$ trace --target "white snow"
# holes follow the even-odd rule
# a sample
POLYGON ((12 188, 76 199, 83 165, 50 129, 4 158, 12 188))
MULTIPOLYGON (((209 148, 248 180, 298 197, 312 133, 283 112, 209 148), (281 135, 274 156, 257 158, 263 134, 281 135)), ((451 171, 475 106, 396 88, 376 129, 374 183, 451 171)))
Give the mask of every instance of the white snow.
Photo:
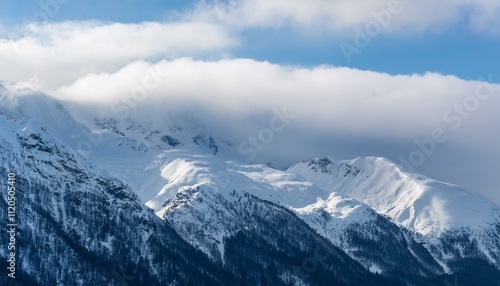
MULTIPOLYGON (((125 120, 109 121, 105 114, 95 115, 79 106, 70 106, 70 113, 58 102, 37 94, 34 98, 19 97, 16 104, 0 107, 0 138, 14 148, 14 153, 20 153, 16 135, 19 131, 52 134, 66 145, 87 155, 89 160, 125 182, 136 192, 143 202, 163 218, 171 213, 180 224, 202 230, 198 237, 183 235, 189 242, 214 258, 213 246, 224 263, 224 238, 231 236, 240 227, 238 219, 220 201, 235 202, 239 198, 233 194, 248 193, 264 200, 273 202, 291 210, 320 234, 339 246, 341 231, 353 223, 371 222, 378 213, 388 217, 396 224, 409 230, 425 243, 434 244, 440 235, 454 228, 470 228, 487 258, 498 266, 493 254, 498 251, 488 239, 498 242, 498 235, 483 235, 484 231, 491 229, 491 224, 500 222, 500 213, 498 206, 458 186, 436 181, 417 174, 405 171, 392 162, 383 158, 369 157, 350 160, 316 160, 302 162, 282 171, 260 164, 245 164, 237 161, 232 147, 215 138, 218 148, 217 155, 212 154, 210 150, 193 142, 193 138, 198 135, 211 136, 199 123, 187 117, 173 117, 167 114, 161 122, 154 122, 146 118, 131 117, 125 120), (170 146, 160 139, 167 133, 182 142, 178 147, 170 146), (192 225, 201 220, 205 225, 192 225), (326 223, 322 216, 329 217, 326 223), (83 146, 91 148, 83 151, 83 146)), ((55 214, 65 217, 63 192, 61 198, 53 201, 55 214)), ((376 265, 364 265, 374 273, 382 270, 376 265)), ((8 158, 2 158, 3 167, 8 163, 8 158)), ((447 253, 442 253, 445 261, 447 253)))
POLYGON ((397 224, 417 233, 427 236, 438 236, 445 231, 457 227, 470 227, 475 229, 488 226, 499 219, 498 206, 469 191, 457 186, 436 181, 417 174, 409 173, 402 170, 394 163, 384 158, 369 157, 342 161, 329 158, 330 163, 326 167, 326 173, 311 169, 316 165, 308 161, 289 167, 287 171, 298 175, 327 190, 345 195, 365 203, 378 212, 389 217, 397 224), (352 172, 346 175, 346 170, 356 168, 356 175, 352 172))

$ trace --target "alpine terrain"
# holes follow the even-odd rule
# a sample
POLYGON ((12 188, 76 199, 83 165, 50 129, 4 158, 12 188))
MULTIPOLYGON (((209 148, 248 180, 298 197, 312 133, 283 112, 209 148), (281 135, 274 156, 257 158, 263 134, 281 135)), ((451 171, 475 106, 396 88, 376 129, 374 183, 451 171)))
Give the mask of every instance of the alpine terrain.
POLYGON ((308 159, 281 170, 268 165, 247 163, 237 151, 237 143, 218 137, 191 114, 164 114, 141 116, 133 110, 126 118, 92 106, 63 101, 40 93, 26 91, 14 95, 4 82, 0 87, 0 152, 1 212, 0 285, 455 285, 500 285, 500 207, 471 191, 408 171, 387 159, 376 157, 361 157, 351 160, 337 160, 329 157, 308 159), (9 174, 15 174, 15 279, 10 278, 9 220, 9 174))

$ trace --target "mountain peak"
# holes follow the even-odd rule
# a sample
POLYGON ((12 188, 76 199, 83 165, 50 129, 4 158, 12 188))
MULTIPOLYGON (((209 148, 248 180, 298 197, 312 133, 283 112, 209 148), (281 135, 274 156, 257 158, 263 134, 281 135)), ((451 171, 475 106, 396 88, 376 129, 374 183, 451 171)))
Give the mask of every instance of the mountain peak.
POLYGON ((380 213, 389 216, 396 223, 423 235, 439 234, 446 230, 458 227, 471 227, 476 228, 494 223, 497 206, 476 194, 457 186, 437 181, 418 174, 405 171, 390 160, 379 157, 359 157, 352 160, 335 160, 330 158, 314 159, 292 166, 286 170, 300 176, 327 190, 343 194, 365 203, 380 213))

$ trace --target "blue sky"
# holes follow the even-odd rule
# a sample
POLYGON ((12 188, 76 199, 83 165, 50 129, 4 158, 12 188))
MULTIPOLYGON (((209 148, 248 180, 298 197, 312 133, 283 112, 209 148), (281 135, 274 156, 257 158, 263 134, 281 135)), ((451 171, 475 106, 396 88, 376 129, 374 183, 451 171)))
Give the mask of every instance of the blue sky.
POLYGON ((0 3, 1 10, 0 14, 4 22, 11 24, 16 24, 26 20, 42 20, 43 16, 35 14, 42 11, 47 13, 49 20, 54 21, 96 19, 106 21, 130 22, 151 21, 165 21, 171 11, 179 11, 191 5, 187 1, 171 0, 173 1, 150 0, 146 1, 130 0, 124 0, 120 1, 114 0, 105 1, 91 0, 86 1, 76 0, 52 0, 43 1, 35 0, 18 1, 12 0, 5 0, 0 3), (50 12, 58 10, 58 12, 53 14, 50 12), (54 3, 58 3, 56 7, 54 3))
MULTIPOLYGON (((456 25, 449 27, 443 31, 436 32, 431 29, 417 33, 380 34, 372 38, 369 45, 358 54, 353 55, 351 61, 347 61, 338 45, 343 42, 352 42, 355 32, 352 26, 341 33, 321 32, 307 34, 294 27, 248 27, 237 31, 243 44, 230 50, 232 55, 283 64, 310 66, 325 64, 398 74, 424 73, 430 71, 445 74, 455 75, 461 78, 473 80, 490 77, 495 82, 500 82, 500 58, 498 51, 500 44, 500 33, 492 33, 464 28, 458 20, 456 25)), ((73 20, 95 20, 126 23, 138 23, 146 21, 157 21, 162 22, 175 20, 179 15, 194 8, 197 2, 174 0, 169 1, 153 0, 144 1, 132 0, 85 1, 73 0, 33 0, 25 1, 5 0, 0 2, 0 22, 8 29, 35 20, 48 20, 54 22, 73 20)), ((362 23, 357 27, 363 27, 362 23)))

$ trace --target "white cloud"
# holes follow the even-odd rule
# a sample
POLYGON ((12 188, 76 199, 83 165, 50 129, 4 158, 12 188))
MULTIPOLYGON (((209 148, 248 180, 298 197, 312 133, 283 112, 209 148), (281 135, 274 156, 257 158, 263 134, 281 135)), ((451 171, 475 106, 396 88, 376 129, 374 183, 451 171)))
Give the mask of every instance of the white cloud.
POLYGON ((500 2, 493 0, 422 0, 418 1, 406 0, 373 0, 367 1, 337 0, 316 0, 312 1, 294 0, 231 0, 229 1, 218 1, 202 2, 188 17, 192 19, 222 23, 232 27, 273 27, 290 26, 308 30, 327 29, 339 32, 351 32, 354 28, 363 26, 375 19, 374 13, 378 13, 383 10, 390 11, 399 11, 392 14, 383 32, 396 33, 421 32, 431 30, 436 31, 464 25, 475 30, 488 31, 498 31, 500 2))
MULTIPOLYGON (((88 75, 71 84, 60 89, 59 94, 67 99, 79 101, 104 103, 113 101, 119 98, 134 97, 133 92, 137 87, 141 87, 146 77, 152 88, 142 88, 147 92, 147 96, 141 96, 139 102, 164 101, 169 106, 190 105, 203 106, 204 111, 245 120, 257 112, 267 112, 274 108, 280 108, 286 105, 289 110, 298 115, 313 128, 325 131, 346 132, 363 136, 383 136, 397 140, 426 136, 433 128, 451 124, 443 120, 444 113, 455 105, 462 103, 464 99, 475 94, 478 86, 485 85, 498 97, 499 93, 499 86, 477 81, 465 81, 453 76, 448 76, 432 73, 421 75, 404 75, 394 76, 382 73, 327 66, 308 68, 285 66, 245 59, 224 60, 208 62, 184 58, 170 61, 164 60, 154 64, 142 61, 133 63, 115 73, 105 73, 88 75), (155 72, 160 75, 158 82, 148 74, 155 72)), ((500 117, 491 109, 486 119, 500 117)), ((493 96, 490 100, 496 103, 498 99, 493 96)), ((490 92, 485 87, 482 92, 490 92)), ((486 110, 486 103, 482 108, 486 110)))
POLYGON ((499 134, 495 122, 500 122, 500 85, 479 81, 467 81, 454 77, 434 73, 394 76, 382 73, 327 66, 308 68, 285 66, 245 59, 210 61, 197 61, 187 58, 165 61, 155 63, 140 61, 130 64, 117 72, 88 75, 58 91, 66 99, 106 106, 108 116, 116 116, 125 108, 130 116, 145 116, 158 122, 168 122, 167 114, 188 112, 195 115, 220 137, 232 140, 236 145, 268 125, 273 115, 272 108, 285 109, 297 117, 257 157, 261 162, 272 161, 284 165, 312 156, 327 156, 350 157, 360 155, 384 155, 397 162, 400 155, 406 157, 417 147, 414 140, 430 139, 435 128, 442 128, 449 139, 444 143, 437 144, 437 151, 426 159, 427 163, 416 169, 429 175, 464 185, 500 202, 500 197, 492 191, 497 179, 486 172, 475 174, 470 171, 479 166, 489 171, 500 168, 499 134), (460 164, 449 164, 461 157, 460 164), (152 88, 144 88, 145 77, 148 84, 152 88), (156 73, 158 81, 150 73, 156 73), (142 88, 144 93, 135 93, 142 88))
POLYGON ((470 16, 470 26, 475 29, 481 31, 490 31, 496 33, 500 32, 500 3, 495 0, 485 0, 481 1, 480 5, 471 5, 473 10, 470 16))
POLYGON ((236 45, 237 41, 225 30, 213 24, 199 23, 157 23, 149 22, 137 24, 103 23, 99 22, 65 22, 50 24, 30 24, 22 27, 20 31, 11 33, 10 38, 0 39, 0 76, 1 80, 24 81, 36 75, 43 82, 46 89, 55 89, 64 84, 68 84, 89 73, 112 72, 138 59, 171 58, 181 56, 191 56, 206 53, 211 53, 225 50, 236 45))

